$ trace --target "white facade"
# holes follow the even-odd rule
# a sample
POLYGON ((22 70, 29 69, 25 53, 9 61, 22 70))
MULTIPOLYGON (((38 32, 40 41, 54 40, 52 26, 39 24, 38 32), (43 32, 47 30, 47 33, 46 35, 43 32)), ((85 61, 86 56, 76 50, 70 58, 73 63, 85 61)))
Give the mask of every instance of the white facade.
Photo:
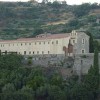
POLYGON ((27 55, 32 55, 47 54, 65 54, 64 49, 63 51, 63 47, 69 48, 68 47, 69 42, 70 40, 73 46, 76 42, 78 45, 77 40, 78 36, 76 32, 75 34, 72 32, 75 36, 74 38, 69 34, 68 33, 66 34, 41 34, 34 38, 25 38, 14 40, 1 40, 0 43, 0 48, 1 52, 6 52, 4 51, 11 52, 17 52, 18 54, 27 55))

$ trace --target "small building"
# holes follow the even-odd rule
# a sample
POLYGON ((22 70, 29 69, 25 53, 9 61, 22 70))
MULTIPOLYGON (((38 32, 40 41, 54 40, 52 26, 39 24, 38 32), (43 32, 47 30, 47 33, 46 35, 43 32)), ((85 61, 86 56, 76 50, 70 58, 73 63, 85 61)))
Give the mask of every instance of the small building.
POLYGON ((60 55, 58 54, 67 55, 72 55, 78 53, 76 54, 89 53, 89 36, 83 32, 72 31, 71 33, 55 34, 42 34, 38 35, 34 38, 22 38, 14 40, 0 40, 0 48, 1 52, 15 52, 22 55, 42 55, 49 54, 47 55, 53 54, 60 55))

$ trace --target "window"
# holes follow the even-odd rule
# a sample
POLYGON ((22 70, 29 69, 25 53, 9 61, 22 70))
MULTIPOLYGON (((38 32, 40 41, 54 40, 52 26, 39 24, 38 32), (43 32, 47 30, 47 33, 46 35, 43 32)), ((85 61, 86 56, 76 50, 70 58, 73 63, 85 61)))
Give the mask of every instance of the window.
POLYGON ((2 45, 1 46, 2 48, 2 45))
POLYGON ((49 45, 49 42, 48 43, 49 45))
POLYGON ((45 42, 44 43, 45 45, 45 42))
POLYGON ((34 55, 34 50, 33 53, 34 55))
POLYGON ((77 35, 77 33, 74 34, 77 35))
POLYGON ((27 45, 27 43, 24 44, 27 45))
POLYGON ((21 45, 22 47, 22 42, 21 45))
POLYGON ((85 53, 85 50, 82 50, 82 53, 85 53))
POLYGON ((48 55, 50 53, 48 50, 48 55))
POLYGON ((31 45, 31 43, 28 44, 31 45))
POLYGON ((56 44, 58 44, 58 40, 57 39, 56 44))
POLYGON ((35 44, 36 46, 36 41, 35 44))
POLYGON ((37 51, 37 54, 39 54, 39 51, 37 51))
POLYGON ((51 43, 54 44, 54 42, 51 43))
POLYGON ((9 45, 10 47, 10 44, 9 45))
POLYGON ((42 54, 44 54, 44 51, 42 51, 42 54))
POLYGON ((29 51, 29 54, 31 54, 31 51, 29 51))
POLYGON ((82 44, 85 44, 85 39, 82 39, 82 44))
POLYGON ((13 45, 14 47, 14 44, 13 45))
POLYGON ((75 43, 75 40, 73 40, 73 43, 75 43))
POLYGON ((38 43, 41 44, 41 42, 38 43))
POLYGON ((26 51, 24 51, 24 55, 26 55, 26 51))

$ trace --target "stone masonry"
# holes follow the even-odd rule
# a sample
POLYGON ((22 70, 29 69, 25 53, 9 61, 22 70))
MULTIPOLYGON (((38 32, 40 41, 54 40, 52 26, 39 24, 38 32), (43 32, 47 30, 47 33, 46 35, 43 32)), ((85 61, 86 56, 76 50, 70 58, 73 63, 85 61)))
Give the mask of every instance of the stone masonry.
MULTIPOLYGON (((87 54, 78 54, 73 57, 66 57, 63 55, 43 55, 45 56, 41 55, 42 56, 38 55, 34 56, 31 57, 32 63, 32 65, 38 66, 51 67, 60 67, 67 68, 65 69, 71 68, 73 69, 73 73, 79 75, 81 71, 82 74, 86 74, 88 71, 91 65, 93 65, 94 54, 93 53, 89 54, 91 53, 87 54)), ((27 64, 28 60, 28 56, 25 56, 24 64, 27 64)), ((100 64, 100 53, 99 55, 99 66, 100 64)))

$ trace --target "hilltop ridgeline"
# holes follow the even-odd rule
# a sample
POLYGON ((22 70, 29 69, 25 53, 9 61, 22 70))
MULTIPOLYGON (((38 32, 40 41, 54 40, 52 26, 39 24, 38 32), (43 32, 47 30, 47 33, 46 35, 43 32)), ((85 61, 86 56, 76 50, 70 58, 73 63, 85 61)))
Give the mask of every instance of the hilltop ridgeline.
POLYGON ((56 1, 52 2, 54 3, 50 3, 50 2, 46 4, 39 3, 25 2, 0 2, 0 39, 11 39, 23 37, 32 37, 45 32, 52 33, 52 34, 57 33, 64 33, 71 32, 74 28, 75 30, 79 29, 87 31, 91 33, 94 37, 99 39, 100 37, 99 30, 100 32, 100 4, 94 3, 95 4, 85 3, 81 5, 69 5, 65 3, 62 3, 62 4, 56 1))

